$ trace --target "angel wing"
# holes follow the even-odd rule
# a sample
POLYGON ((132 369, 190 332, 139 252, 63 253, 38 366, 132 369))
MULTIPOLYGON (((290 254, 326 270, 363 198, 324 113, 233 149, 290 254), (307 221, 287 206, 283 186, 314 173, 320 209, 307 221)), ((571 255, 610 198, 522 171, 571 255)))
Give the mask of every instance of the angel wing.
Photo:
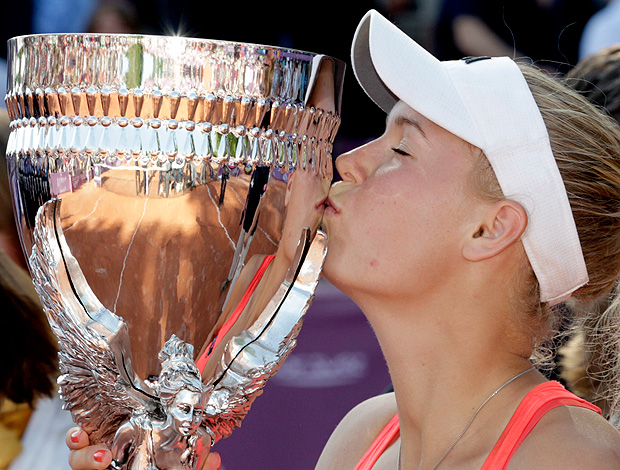
POLYGON ((259 396, 267 380, 273 376, 296 345, 296 339, 301 328, 304 316, 313 299, 327 251, 327 239, 325 234, 319 230, 312 241, 310 237, 310 229, 305 229, 298 247, 294 260, 286 278, 270 302, 253 325, 237 336, 230 339, 213 376, 216 377, 209 384, 212 388, 205 410, 203 425, 213 434, 215 441, 229 436, 235 428, 240 426, 255 399, 259 396))
POLYGON ((76 259, 72 255, 64 237, 60 223, 60 199, 52 199, 41 206, 36 217, 33 248, 29 260, 31 273, 50 325, 59 342, 60 394, 65 403, 64 408, 71 411, 73 418, 90 436, 92 443, 104 443, 110 447, 117 428, 135 412, 156 411, 159 402, 153 392, 140 382, 133 372, 127 326, 123 319, 113 314, 100 303, 88 285, 76 259))

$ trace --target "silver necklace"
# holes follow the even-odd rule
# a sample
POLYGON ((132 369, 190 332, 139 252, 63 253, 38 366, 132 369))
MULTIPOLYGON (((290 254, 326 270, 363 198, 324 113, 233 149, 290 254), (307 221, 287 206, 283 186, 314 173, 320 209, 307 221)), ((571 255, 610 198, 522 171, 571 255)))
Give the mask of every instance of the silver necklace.
MULTIPOLYGON (((431 470, 436 470, 443 461, 460 440, 466 432, 476 417, 486 404, 505 387, 527 373, 534 370, 536 367, 532 367, 511 378, 489 395, 473 414, 463 429, 457 437, 446 450, 442 456, 432 468, 431 470)), ((401 460, 402 444, 399 445, 398 464, 398 470, 401 470, 401 460)))

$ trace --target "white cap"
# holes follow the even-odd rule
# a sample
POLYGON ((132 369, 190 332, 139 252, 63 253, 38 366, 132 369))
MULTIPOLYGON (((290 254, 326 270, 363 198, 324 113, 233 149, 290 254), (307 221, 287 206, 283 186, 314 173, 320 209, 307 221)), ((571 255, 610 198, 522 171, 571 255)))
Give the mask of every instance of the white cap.
POLYGON ((482 150, 490 162, 505 197, 519 202, 528 213, 528 226, 522 237, 522 243, 540 285, 541 301, 556 304, 566 299, 577 289, 588 282, 587 270, 567 194, 552 151, 547 130, 537 105, 520 70, 513 60, 506 57, 483 57, 441 62, 376 11, 370 10, 358 25, 352 45, 352 63, 355 74, 360 84, 375 103, 388 113, 399 99, 436 124, 482 150))

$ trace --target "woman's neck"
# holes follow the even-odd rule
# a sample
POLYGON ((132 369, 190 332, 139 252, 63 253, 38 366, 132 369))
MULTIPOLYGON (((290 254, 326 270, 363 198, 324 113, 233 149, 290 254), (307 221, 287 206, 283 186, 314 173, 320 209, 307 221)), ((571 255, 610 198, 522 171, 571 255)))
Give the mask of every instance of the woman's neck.
MULTIPOLYGON (((505 320, 512 317, 509 312, 501 310, 499 301, 494 308, 488 298, 483 302, 464 297, 440 296, 445 300, 440 306, 436 301, 415 303, 408 299, 409 310, 403 310, 404 305, 376 304, 381 307, 368 312, 369 304, 364 310, 373 326, 387 361, 394 387, 400 419, 404 468, 432 469, 434 464, 456 439, 478 407, 499 387, 512 377, 530 368, 526 336, 515 333, 516 326, 505 320)), ((483 425, 490 431, 495 425, 500 433, 514 410, 506 413, 507 407, 497 406, 503 403, 514 403, 514 408, 531 387, 544 379, 538 374, 528 374, 528 378, 520 379, 494 396, 476 418, 468 432, 485 432, 483 425), (489 414, 490 409, 498 411, 496 418, 489 414)), ((492 447, 496 439, 491 431, 489 440, 492 447)), ((450 457, 458 455, 456 445, 450 457)), ((473 443, 463 438, 461 448, 466 442, 473 443)), ((481 443, 485 453, 487 444, 481 443)))

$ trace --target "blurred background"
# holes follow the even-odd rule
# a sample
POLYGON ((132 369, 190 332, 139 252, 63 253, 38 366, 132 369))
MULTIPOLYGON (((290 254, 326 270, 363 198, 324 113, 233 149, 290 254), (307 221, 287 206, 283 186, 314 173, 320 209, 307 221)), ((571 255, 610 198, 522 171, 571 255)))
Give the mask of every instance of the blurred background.
MULTIPOLYGON (((505 55, 536 64, 558 78, 567 75, 579 61, 620 40, 620 0, 357 0, 353 2, 317 0, 303 4, 280 0, 220 2, 205 0, 21 0, 13 2, 4 1, 4 14, 0 16, 0 44, 13 36, 36 33, 82 32, 178 35, 283 46, 334 56, 349 63, 350 44, 357 24, 367 9, 375 8, 442 60, 484 55, 505 55)), ((390 389, 390 379, 374 334, 358 308, 335 288, 322 280, 307 317, 297 347, 254 405, 242 427, 216 446, 226 470, 312 470, 322 448, 337 423, 356 403, 390 389)), ((61 411, 54 384, 56 373, 55 344, 29 280, 14 228, 5 162, 0 162, 0 285, 3 289, 2 318, 5 338, 0 343, 0 470, 68 470, 64 435, 71 423, 69 413, 61 411)), ((349 66, 345 80, 341 128, 334 144, 336 156, 377 137, 383 131, 385 116, 361 91, 349 66)), ((0 105, 0 148, 4 153, 9 123, 3 101, 0 105)), ((6 94, 6 46, 0 49, 0 95, 6 94)))

